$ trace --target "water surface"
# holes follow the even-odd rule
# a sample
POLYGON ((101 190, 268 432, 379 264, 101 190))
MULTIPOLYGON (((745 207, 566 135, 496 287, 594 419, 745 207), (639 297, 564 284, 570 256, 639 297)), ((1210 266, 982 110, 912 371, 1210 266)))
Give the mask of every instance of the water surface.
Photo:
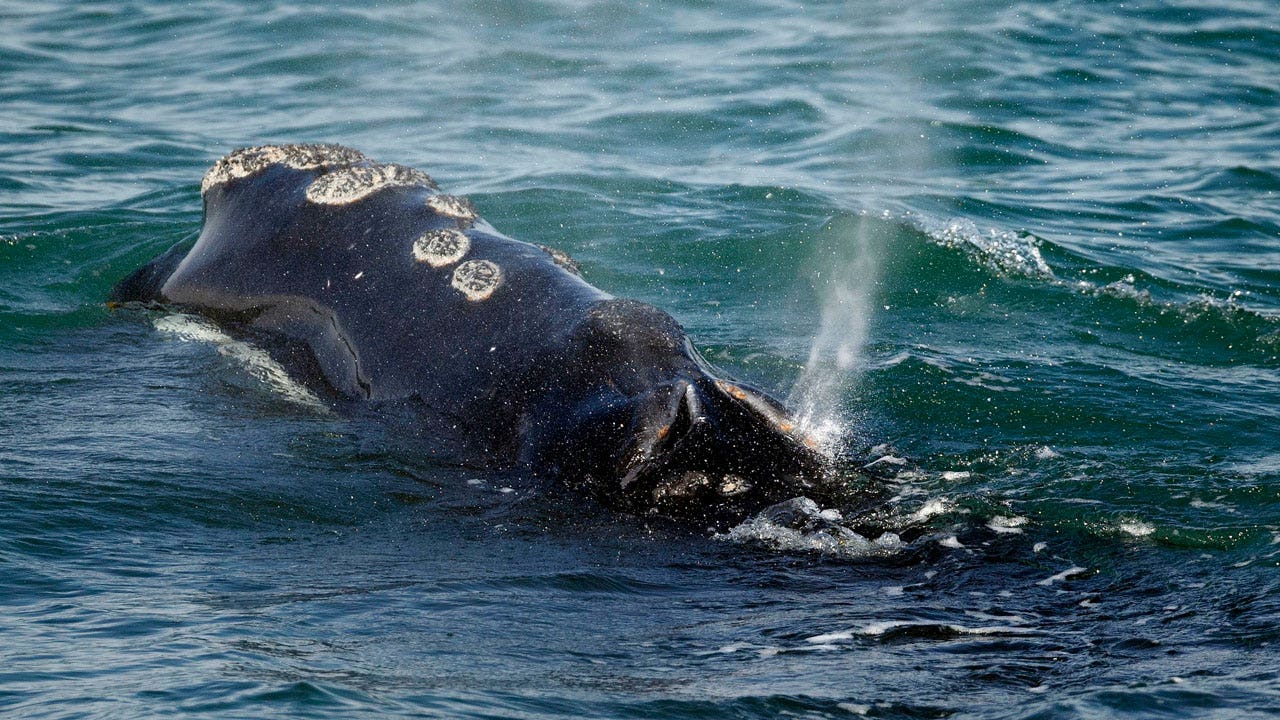
POLYGON ((794 3, 781 1, 387 3, 361 10, 288 3, 6 3, 0 6, 0 660, 0 710, 17 717, 1018 717, 1242 717, 1279 715, 1280 553, 1280 10, 1271 2, 794 3), (510 236, 570 251, 595 285, 671 311, 717 366, 803 405, 848 455, 876 470, 874 511, 847 523, 901 534, 901 543, 825 550, 762 523, 728 538, 607 513, 557 488, 430 464, 379 424, 342 418, 286 393, 235 350, 154 314, 109 311, 103 302, 113 281, 200 226, 199 177, 216 158, 239 145, 332 140, 429 172, 510 236))

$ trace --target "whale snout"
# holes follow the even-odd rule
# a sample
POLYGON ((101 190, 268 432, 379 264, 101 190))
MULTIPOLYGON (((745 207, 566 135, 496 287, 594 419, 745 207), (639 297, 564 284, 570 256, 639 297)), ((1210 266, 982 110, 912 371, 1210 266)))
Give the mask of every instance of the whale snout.
POLYGON ((713 521, 739 519, 752 511, 808 492, 822 476, 825 463, 815 444, 804 436, 781 404, 754 388, 703 376, 676 381, 659 387, 636 402, 627 444, 620 454, 616 475, 623 504, 632 512, 661 514, 713 521))
POLYGON ((571 335, 565 355, 546 366, 554 368, 545 398, 550 405, 536 412, 545 422, 530 425, 527 437, 534 467, 551 468, 553 473, 612 507, 640 515, 656 514, 715 524, 738 520, 769 505, 810 492, 824 475, 825 462, 815 443, 807 439, 784 406, 756 388, 717 378, 712 367, 702 359, 677 322, 669 315, 647 304, 626 300, 607 300, 595 305, 571 335))

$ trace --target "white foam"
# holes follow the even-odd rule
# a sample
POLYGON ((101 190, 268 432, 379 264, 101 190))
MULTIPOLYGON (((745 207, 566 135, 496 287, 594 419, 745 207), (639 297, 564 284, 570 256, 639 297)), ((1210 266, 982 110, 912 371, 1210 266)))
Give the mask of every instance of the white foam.
POLYGON ((828 633, 810 637, 805 639, 809 644, 828 644, 839 641, 848 640, 854 636, 853 632, 849 631, 841 631, 839 632, 828 633))
POLYGON ((1120 523, 1119 528, 1122 532, 1135 537, 1145 537, 1154 533, 1155 529, 1153 525, 1145 522, 1134 520, 1126 521, 1120 523))
POLYGON ((923 621, 902 621, 893 620, 873 623, 867 625, 857 632, 862 635, 874 637, 881 636, 892 631, 905 628, 933 628, 944 629, 958 635, 982 636, 987 635, 1025 635, 1038 634, 1037 629, 1010 625, 969 626, 947 623, 935 623, 923 621))
POLYGON ((1045 279, 1054 279, 1052 270, 1043 258, 1040 251, 1040 240, 1030 235, 994 229, 983 232, 970 220, 953 220, 943 225, 927 226, 923 228, 928 235, 941 246, 963 251, 988 268, 1000 274, 1045 279))
POLYGON ((934 516, 948 512, 953 508, 952 504, 944 498, 939 498, 930 500, 909 517, 912 522, 922 522, 934 516))
POLYGON ((1202 500, 1198 498, 1194 498, 1188 503, 1191 507, 1199 509, 1207 509, 1222 510, 1232 513, 1238 512, 1236 508, 1228 504, 1202 500))
POLYGON ((887 464, 897 466, 903 466, 908 463, 905 459, 891 455, 885 455, 863 466, 864 469, 873 467, 882 464, 887 464))
POLYGON ((219 353, 242 364, 251 374, 285 399, 314 411, 329 414, 330 410, 318 396, 294 380, 283 367, 263 350, 248 343, 231 338, 209 320, 195 316, 180 313, 157 318, 153 323, 157 330, 171 334, 183 341, 208 343, 214 345, 219 353))
POLYGON ((1065 580, 1070 577, 1088 572, 1088 569, 1080 566, 1073 566, 1061 572, 1044 579, 1037 581, 1037 585, 1044 586, 1050 586, 1057 582, 1065 580))
POLYGON ((1107 296, 1137 301, 1141 304, 1149 304, 1152 300, 1150 292, 1146 290, 1138 290, 1135 284, 1136 278, 1132 273, 1119 280, 1099 287, 1086 281, 1081 281, 1078 285, 1083 291, 1100 296, 1107 296))
POLYGON ((981 371, 967 377, 958 376, 954 379, 958 382, 975 387, 978 387, 996 392, 1018 392, 1022 390, 1015 385, 1013 380, 985 371, 981 371))
POLYGON ((1013 614, 1003 615, 997 615, 975 610, 966 610, 965 615, 979 620, 990 621, 1009 622, 1020 625, 1027 624, 1028 620, 1022 616, 1013 614))
POLYGON ((987 523, 988 528, 998 533, 1013 534, 1018 534, 1023 532, 1022 528, 1028 521, 1027 517, 1015 516, 1011 517, 1003 516, 994 516, 987 523))
POLYGON ((906 545, 897 534, 887 531, 872 541, 831 519, 836 516, 819 508, 811 499, 801 497, 775 505, 725 532, 713 536, 718 540, 761 545, 788 552, 817 552, 838 557, 855 558, 888 556, 901 551, 906 545))

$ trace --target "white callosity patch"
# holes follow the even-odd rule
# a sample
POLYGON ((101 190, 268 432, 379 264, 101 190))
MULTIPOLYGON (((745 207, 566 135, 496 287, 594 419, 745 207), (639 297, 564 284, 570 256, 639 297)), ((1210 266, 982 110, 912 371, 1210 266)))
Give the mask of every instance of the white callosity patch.
POLYGON ((496 263, 486 260, 471 260, 461 264, 455 269, 452 279, 452 286, 461 292, 471 301, 481 301, 489 298, 500 285, 503 279, 502 269, 496 263))
POLYGON ((386 188, 397 187, 413 187, 436 188, 435 183, 427 174, 415 169, 396 164, 367 164, 340 168, 316 178, 306 189, 306 198, 313 203, 329 205, 344 205, 360 200, 386 188))
POLYGON ((207 193, 211 188, 256 174, 274 165, 281 165, 300 170, 316 170, 367 162, 368 158, 358 151, 337 144, 288 144, 249 147, 236 150, 217 161, 203 178, 201 188, 202 194, 207 193))
POLYGON ((437 268, 444 267, 458 262, 466 255, 470 248, 470 241, 467 235, 458 230, 452 229, 429 230, 419 237, 413 244, 412 252, 415 259, 420 262, 426 262, 432 267, 437 268))
POLYGON ((469 223, 477 220, 478 214, 473 204, 467 198, 463 197, 444 194, 435 194, 427 197, 425 203, 429 209, 440 215, 464 222, 469 223))

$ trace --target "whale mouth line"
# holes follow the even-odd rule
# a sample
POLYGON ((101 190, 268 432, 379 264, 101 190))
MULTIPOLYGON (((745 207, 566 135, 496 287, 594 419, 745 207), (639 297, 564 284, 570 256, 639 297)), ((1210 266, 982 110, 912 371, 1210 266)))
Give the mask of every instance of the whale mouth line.
POLYGON ((785 409, 775 405, 756 391, 719 380, 704 384, 682 380, 670 386, 669 399, 661 405, 661 422, 640 423, 640 436, 619 465, 619 485, 627 504, 640 511, 676 510, 673 506, 687 504, 693 509, 709 503, 727 506, 755 497, 768 499, 789 489, 798 492, 823 471, 824 459, 799 431, 785 409))
POLYGON ((707 419, 702 412, 702 405, 692 384, 682 379, 674 385, 669 399, 662 413, 664 421, 657 429, 647 433, 643 428, 632 450, 624 454, 620 485, 625 490, 656 466, 660 464, 688 439, 699 426, 706 423, 707 419))

